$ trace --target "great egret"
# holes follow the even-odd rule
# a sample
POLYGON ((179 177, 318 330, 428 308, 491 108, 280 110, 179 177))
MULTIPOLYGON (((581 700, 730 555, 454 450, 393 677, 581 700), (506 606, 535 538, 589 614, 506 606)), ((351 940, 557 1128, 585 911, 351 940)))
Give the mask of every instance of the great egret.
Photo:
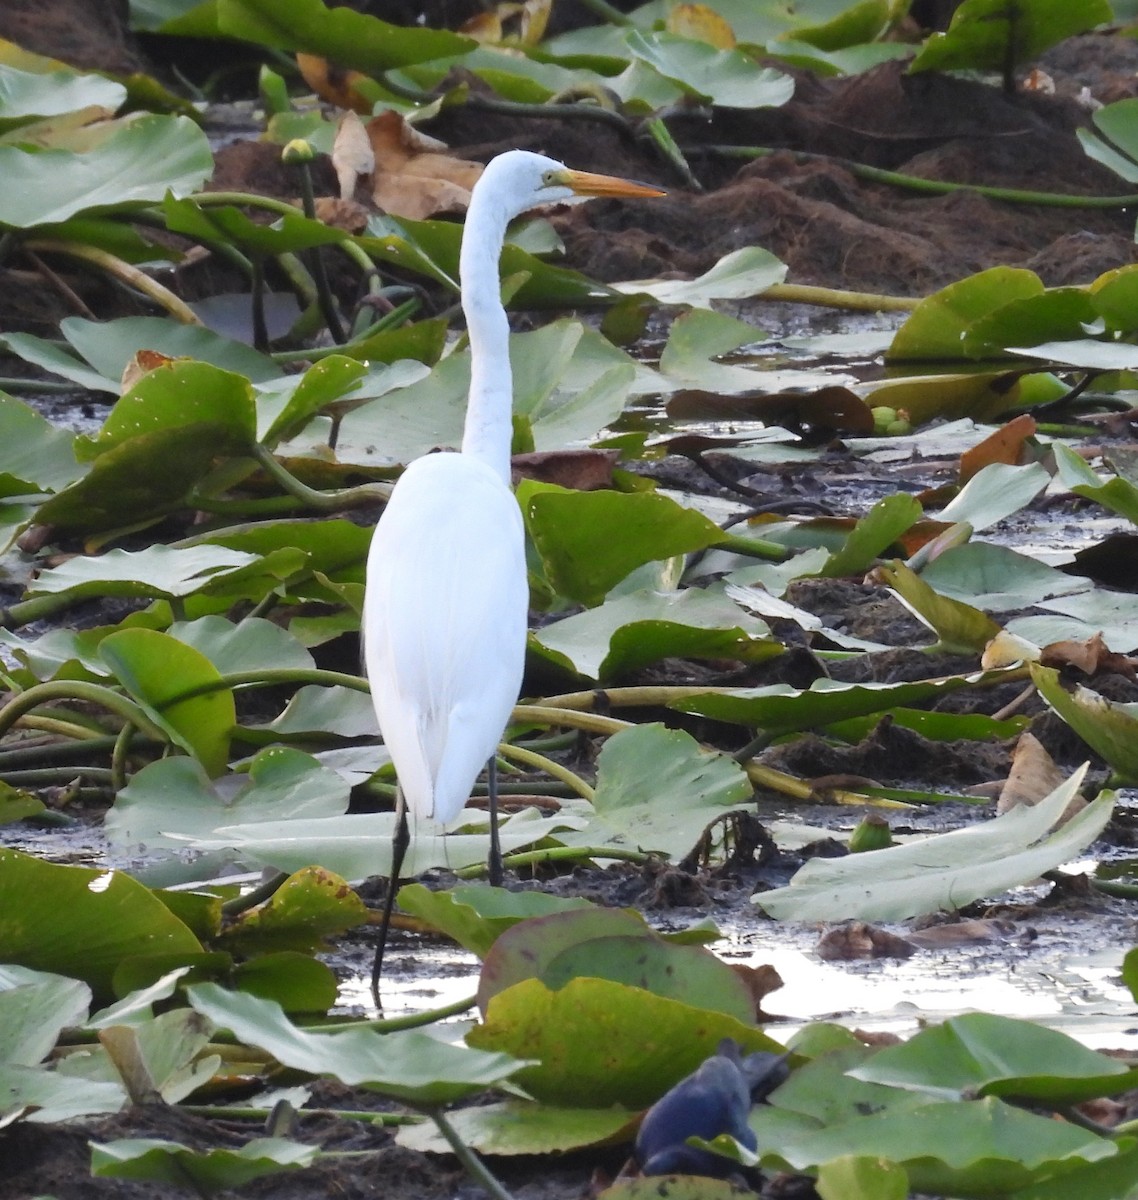
POLYGON ((461 299, 470 343, 471 377, 461 454, 430 454, 411 463, 398 482, 375 531, 368 556, 363 617, 364 661, 379 724, 398 777, 397 822, 390 878, 372 976, 372 991, 378 1005, 378 984, 395 891, 409 839, 406 811, 446 824, 459 815, 484 764, 490 763, 490 883, 501 883, 493 756, 521 687, 527 626, 528 590, 522 518, 510 486, 512 384, 506 314, 500 300, 499 261, 509 220, 532 208, 600 196, 652 197, 662 190, 613 177, 571 170, 551 158, 524 151, 510 151, 493 159, 473 189, 460 252, 461 299))

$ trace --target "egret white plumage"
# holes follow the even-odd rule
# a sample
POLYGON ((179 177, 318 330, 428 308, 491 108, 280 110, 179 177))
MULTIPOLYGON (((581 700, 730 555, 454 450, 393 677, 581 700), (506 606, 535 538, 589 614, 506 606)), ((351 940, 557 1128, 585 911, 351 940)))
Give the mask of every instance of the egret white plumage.
POLYGON ((525 151, 511 151, 493 159, 473 189, 460 254, 461 300, 470 340, 471 377, 461 454, 429 454, 411 463, 399 480, 376 529, 369 551, 362 625, 365 666, 381 732, 393 761, 398 781, 397 822, 390 879, 371 985, 378 1004, 378 983, 393 899, 409 838, 406 811, 446 824, 459 815, 484 764, 490 764, 491 884, 501 883, 493 757, 521 687, 528 612, 528 589, 522 517, 510 486, 512 385, 506 313, 500 300, 499 261, 509 220, 534 207, 598 196, 657 196, 661 190, 617 178, 571 170, 553 159, 525 151))

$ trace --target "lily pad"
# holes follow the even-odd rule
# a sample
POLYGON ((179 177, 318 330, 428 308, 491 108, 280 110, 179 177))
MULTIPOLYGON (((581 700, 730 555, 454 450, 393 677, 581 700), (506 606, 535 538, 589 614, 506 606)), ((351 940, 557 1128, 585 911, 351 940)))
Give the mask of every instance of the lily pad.
POLYGON ((492 998, 485 1021, 467 1034, 468 1045, 540 1061, 518 1073, 514 1080, 542 1103, 601 1108, 617 1105, 630 1109, 645 1108, 714 1052, 723 1037, 734 1037, 745 1054, 756 1049, 781 1054, 784 1048, 754 1027, 724 1014, 697 1008, 626 985, 596 978, 577 978, 555 992, 534 978, 518 984, 492 998))
POLYGON ((230 1030, 241 1042, 267 1051, 283 1066, 315 1076, 331 1076, 347 1086, 361 1086, 417 1105, 446 1104, 503 1082, 515 1075, 522 1063, 505 1053, 469 1049, 452 1045, 418 1031, 383 1033, 364 1028, 332 1033, 307 1032, 289 1021, 278 1004, 241 993, 230 992, 210 983, 189 989, 190 1004, 219 1027, 230 1030))
POLYGON ((1052 828, 1076 793, 1086 771, 1082 768, 1035 806, 1020 806, 995 819, 896 846, 837 859, 813 859, 795 875, 788 886, 757 894, 752 901, 778 920, 903 920, 926 913, 955 910, 983 896, 994 895, 1032 880, 1074 858, 1100 835, 1113 809, 1114 793, 1105 792, 1059 829, 1052 828))

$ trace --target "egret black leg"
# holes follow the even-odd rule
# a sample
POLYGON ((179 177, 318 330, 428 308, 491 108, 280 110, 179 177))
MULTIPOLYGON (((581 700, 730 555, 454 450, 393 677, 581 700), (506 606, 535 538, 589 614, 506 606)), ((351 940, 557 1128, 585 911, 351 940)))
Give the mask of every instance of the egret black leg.
POLYGON ((498 828, 498 795, 496 758, 492 756, 488 762, 487 774, 488 794, 488 806, 490 817, 490 850, 488 860, 488 879, 491 886, 502 886, 504 873, 498 828))
POLYGON ((386 943, 396 894, 403 863, 410 839, 405 800, 402 789, 398 786, 396 796, 396 824, 392 845, 392 863, 380 926, 379 938, 372 969, 371 990, 377 1009, 382 1007, 379 995, 379 986, 386 943))

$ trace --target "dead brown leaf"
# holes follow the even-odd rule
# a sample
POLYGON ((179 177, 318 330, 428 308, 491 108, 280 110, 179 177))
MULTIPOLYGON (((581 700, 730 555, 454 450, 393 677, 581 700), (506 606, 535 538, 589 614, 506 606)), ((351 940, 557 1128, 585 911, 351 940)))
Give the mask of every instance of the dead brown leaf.
MULTIPOLYGON (((1055 763, 1039 741, 1032 734, 1025 732, 1020 736, 1013 754, 1011 769, 997 803, 997 813, 1003 814, 1020 805, 1033 806, 1065 781, 1066 775, 1055 763)), ((1083 797, 1075 795, 1057 823, 1062 825, 1085 807, 1087 802, 1083 797)))
POLYGON ((358 184, 371 178, 375 174, 376 162, 368 132, 359 116, 354 111, 346 111, 339 120, 331 157, 339 184, 341 200, 353 200, 358 184))
POLYGON ((999 428, 976 445, 963 453, 960 460, 959 481, 961 485, 965 484, 982 468, 993 463, 1018 465, 1024 461, 1026 440, 1036 434, 1036 421, 1029 414, 1021 414, 999 428))
POLYGON ((1120 674, 1131 680, 1137 679, 1134 661, 1124 655, 1110 651, 1100 632, 1087 639, 1083 641, 1066 640, 1050 644, 1042 649, 1041 660, 1043 665, 1056 668, 1073 667, 1088 676, 1103 673, 1120 674))
POLYGON ((315 216, 326 225, 355 234, 363 232, 366 228, 369 216, 369 208, 353 200, 333 197, 316 197, 314 203, 315 216))
POLYGON ((621 456, 618 450, 584 449, 524 453, 512 456, 512 464, 515 477, 531 479, 581 491, 598 490, 612 486, 614 466, 621 456))
POLYGON ((365 81, 370 83, 369 77, 357 71, 339 67, 320 56, 298 53, 295 56, 298 68, 307 85, 322 99, 342 109, 349 110, 365 115, 372 111, 373 102, 358 90, 357 86, 365 81))
POLYGON ((445 153, 445 144, 418 131, 392 109, 374 116, 367 124, 366 130, 375 166, 372 198, 383 211, 410 219, 423 219, 446 212, 463 212, 468 207, 471 190, 484 169, 480 164, 458 159, 445 153))
POLYGON ((828 929, 821 937, 815 949, 817 954, 825 961, 843 961, 874 958, 909 958, 918 948, 907 939, 865 922, 853 921, 828 929))
POLYGON ((744 964, 732 963, 731 968, 748 988, 753 1002, 757 1019, 766 1016, 762 1008, 762 1003, 766 996, 784 986, 783 981, 777 970, 771 964, 762 964, 756 967, 751 967, 744 964))

